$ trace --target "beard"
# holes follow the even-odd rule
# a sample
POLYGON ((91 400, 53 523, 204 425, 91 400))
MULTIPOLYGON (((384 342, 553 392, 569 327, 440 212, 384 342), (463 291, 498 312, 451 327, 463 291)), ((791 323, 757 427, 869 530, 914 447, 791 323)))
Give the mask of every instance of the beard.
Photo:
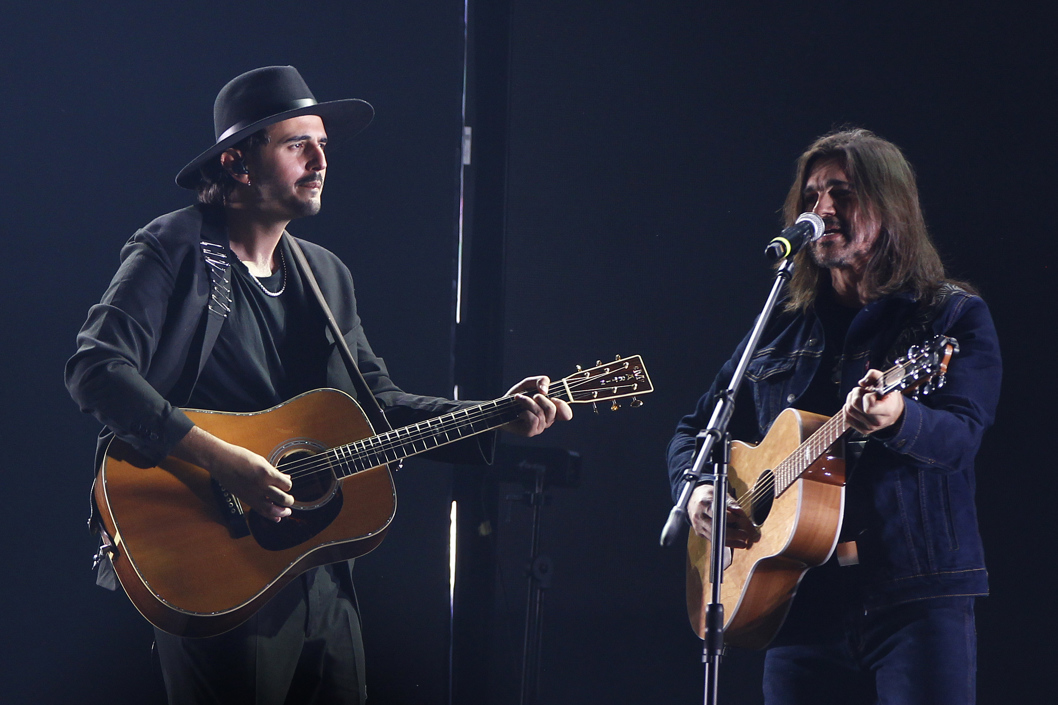
POLYGON ((267 209, 277 211, 291 220, 303 217, 314 216, 320 211, 322 202, 322 180, 307 178, 296 183, 292 192, 281 186, 277 189, 275 184, 265 183, 256 184, 257 198, 258 202, 264 204, 272 204, 267 209), (299 190, 300 186, 315 182, 321 183, 321 190, 313 197, 304 197, 299 190))
POLYGON ((321 209, 321 199, 317 198, 306 201, 294 199, 289 202, 289 209, 293 218, 307 217, 316 215, 321 209))
POLYGON ((853 269, 862 270, 867 264, 878 241, 878 232, 872 235, 869 230, 865 235, 862 226, 853 226, 849 225, 829 234, 829 240, 813 242, 810 249, 810 255, 815 265, 824 269, 853 269))
POLYGON ((849 245, 851 241, 848 235, 844 232, 839 232, 837 238, 824 243, 817 241, 811 244, 810 253, 812 260, 816 266, 825 269, 847 266, 849 262, 849 245))
POLYGON ((318 183, 319 191, 315 197, 307 200, 293 199, 292 210, 296 213, 295 217, 299 217, 314 216, 320 211, 322 203, 322 197, 323 179, 318 177, 310 177, 297 181, 295 185, 299 187, 318 183))

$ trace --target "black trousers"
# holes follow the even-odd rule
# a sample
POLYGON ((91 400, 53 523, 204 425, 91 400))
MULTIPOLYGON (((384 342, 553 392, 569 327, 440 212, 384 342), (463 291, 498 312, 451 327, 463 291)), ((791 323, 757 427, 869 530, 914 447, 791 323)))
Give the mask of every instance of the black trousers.
POLYGON ((170 705, 302 705, 363 705, 366 701, 363 644, 355 601, 345 565, 314 568, 291 582, 244 624, 222 635, 199 639, 177 637, 156 629, 156 642, 170 705))

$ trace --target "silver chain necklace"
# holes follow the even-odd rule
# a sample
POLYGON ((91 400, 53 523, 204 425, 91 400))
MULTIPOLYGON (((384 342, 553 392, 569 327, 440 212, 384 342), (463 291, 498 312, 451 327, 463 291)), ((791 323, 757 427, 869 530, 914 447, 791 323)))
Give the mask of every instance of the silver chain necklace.
POLYGON ((282 284, 279 290, 274 292, 269 290, 265 286, 256 275, 251 274, 252 279, 256 282, 262 291, 268 296, 274 298, 278 297, 283 294, 287 285, 287 271, 285 261, 285 257, 282 250, 280 250, 280 255, 282 271, 282 284))

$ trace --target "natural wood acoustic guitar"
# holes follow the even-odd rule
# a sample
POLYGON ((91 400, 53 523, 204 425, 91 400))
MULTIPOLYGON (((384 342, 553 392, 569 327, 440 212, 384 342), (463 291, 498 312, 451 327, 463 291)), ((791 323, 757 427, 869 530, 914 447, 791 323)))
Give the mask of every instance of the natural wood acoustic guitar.
MULTIPOLYGON (((196 425, 225 440, 257 452, 293 478, 294 513, 276 524, 251 511, 212 480, 207 470, 171 457, 155 467, 125 442, 112 440, 96 479, 94 494, 117 577, 134 605, 154 625, 173 634, 198 637, 216 635, 241 624, 281 588, 307 569, 365 554, 380 544, 397 508, 395 489, 388 464, 504 425, 521 414, 521 406, 509 396, 376 435, 356 400, 337 390, 323 389, 305 393, 273 408, 255 413, 187 412, 196 425)), ((550 384, 549 396, 571 403, 593 403, 646 394, 654 390, 640 356, 633 356, 584 370, 550 384)))
MULTIPOLYGON (((831 557, 837 543, 844 507, 845 467, 841 440, 849 430, 843 414, 827 417, 790 408, 780 413, 759 445, 733 442, 728 474, 731 493, 760 533, 748 548, 732 548, 731 563, 724 571, 720 597, 724 608, 724 643, 749 648, 765 648, 784 622, 800 581, 809 568, 821 565, 831 557)), ((882 395, 898 390, 911 394, 925 394, 942 385, 950 358, 959 350, 956 339, 939 335, 926 345, 913 347, 884 374, 873 390, 882 395)), ((687 561, 687 608, 693 630, 704 639, 706 608, 710 600, 710 542, 689 531, 687 561)))

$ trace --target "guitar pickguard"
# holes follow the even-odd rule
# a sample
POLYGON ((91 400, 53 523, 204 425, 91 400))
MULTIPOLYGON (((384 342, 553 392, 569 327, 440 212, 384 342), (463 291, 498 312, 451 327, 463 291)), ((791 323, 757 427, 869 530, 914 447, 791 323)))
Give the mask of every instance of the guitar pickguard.
POLYGON ((283 518, 279 523, 265 518, 256 512, 247 512, 247 521, 253 537, 262 548, 271 551, 283 551, 307 542, 326 529, 339 515, 343 506, 343 497, 340 488, 331 496, 329 501, 314 509, 293 509, 291 516, 283 518))

